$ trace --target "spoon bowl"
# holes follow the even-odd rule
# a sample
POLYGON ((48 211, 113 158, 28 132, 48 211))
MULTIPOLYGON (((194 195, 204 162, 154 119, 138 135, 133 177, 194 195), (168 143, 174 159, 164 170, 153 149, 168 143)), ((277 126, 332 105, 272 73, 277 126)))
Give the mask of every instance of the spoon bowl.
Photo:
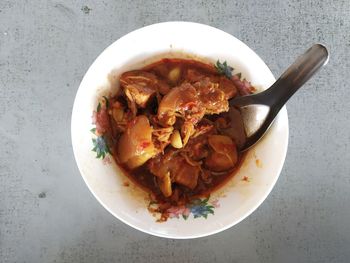
POLYGON ((315 44, 310 48, 293 63, 270 88, 260 93, 236 98, 230 101, 231 112, 234 110, 231 108, 239 108, 243 121, 243 125, 247 138, 243 145, 239 147, 241 152, 247 150, 256 144, 265 134, 270 127, 274 120, 280 110, 296 91, 316 73, 322 66, 326 65, 329 59, 328 51, 326 47, 320 44, 315 44))

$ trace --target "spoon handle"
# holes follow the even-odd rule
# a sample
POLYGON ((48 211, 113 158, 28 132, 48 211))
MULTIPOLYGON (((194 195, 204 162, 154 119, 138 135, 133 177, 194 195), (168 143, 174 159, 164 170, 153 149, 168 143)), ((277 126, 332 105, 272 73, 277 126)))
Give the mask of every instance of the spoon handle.
POLYGON ((270 88, 261 93, 261 98, 260 96, 261 103, 270 106, 270 109, 278 112, 294 93, 306 82, 324 65, 328 62, 328 52, 325 46, 319 44, 315 44, 310 48, 302 55, 296 59, 296 60, 280 77, 270 88))
MULTIPOLYGON (((245 145, 239 150, 244 151, 253 146, 256 142, 260 140, 271 125, 280 110, 293 94, 306 82, 324 65, 328 62, 328 52, 325 46, 319 44, 315 44, 310 48, 293 63, 270 88, 260 93, 236 98, 230 101, 230 106, 237 107, 242 107, 250 105, 265 105, 269 107, 269 111, 260 127, 251 135, 247 139, 245 145)), ((254 121, 254 118, 248 118, 246 119, 254 121)))

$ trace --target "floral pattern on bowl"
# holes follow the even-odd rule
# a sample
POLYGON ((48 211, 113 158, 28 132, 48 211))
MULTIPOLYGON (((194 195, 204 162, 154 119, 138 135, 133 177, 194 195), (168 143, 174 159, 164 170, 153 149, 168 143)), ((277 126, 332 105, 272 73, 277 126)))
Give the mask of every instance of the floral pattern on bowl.
POLYGON ((203 217, 206 219, 210 214, 214 215, 214 209, 219 207, 218 200, 216 199, 212 201, 209 202, 209 197, 208 197, 204 199, 202 199, 198 198, 193 200, 189 203, 186 205, 178 207, 172 207, 167 210, 169 214, 169 218, 179 218, 181 215, 183 219, 187 220, 190 215, 191 214, 192 214, 194 218, 198 218, 203 217))
POLYGON ((161 213, 160 212, 159 206, 162 206, 157 201, 151 200, 148 206, 148 210, 156 217, 158 222, 163 222, 170 218, 170 219, 175 218, 179 219, 182 218, 186 220, 192 215, 193 219, 199 218, 203 218, 207 219, 209 215, 214 215, 214 209, 220 207, 218 199, 214 199, 210 200, 210 196, 204 198, 197 198, 193 199, 188 203, 184 205, 177 206, 173 206, 167 209, 165 212, 161 213))
POLYGON ((81 83, 74 102, 71 125, 72 145, 76 162, 83 179, 96 199, 105 209, 122 222, 136 229, 149 234, 166 238, 187 239, 209 236, 229 228, 241 221, 254 211, 265 199, 271 191, 277 180, 281 171, 286 155, 288 143, 288 116, 284 106, 265 138, 249 153, 243 166, 230 184, 224 186, 220 193, 213 193, 206 204, 214 206, 213 210, 215 215, 208 213, 206 221, 202 216, 194 218, 195 214, 200 214, 201 209, 194 204, 192 213, 190 207, 175 208, 170 210, 170 216, 179 220, 171 219, 164 223, 157 223, 147 210, 147 206, 150 200, 145 192, 133 187, 124 187, 125 178, 122 170, 115 167, 113 157, 109 154, 105 154, 105 158, 94 158, 98 155, 92 151, 91 117, 91 113, 97 107, 96 103, 102 95, 114 95, 117 85, 116 80, 109 78, 111 73, 116 76, 128 70, 142 67, 156 59, 167 57, 194 58, 203 58, 214 63, 218 58, 239 70, 260 91, 270 86, 275 80, 271 72, 264 62, 246 45, 234 37, 220 30, 204 25, 186 22, 168 22, 148 26, 137 30, 121 38, 108 47, 94 62, 85 75, 81 83), (220 208, 216 210, 214 201, 215 197, 220 199, 220 208), (257 168, 255 154, 264 166, 257 168), (249 180, 249 184, 241 180, 245 175, 249 180), (182 219, 182 214, 188 215, 187 220, 182 219), (226 198, 221 198, 221 192, 226 198), (113 88, 114 92, 110 93, 113 88))

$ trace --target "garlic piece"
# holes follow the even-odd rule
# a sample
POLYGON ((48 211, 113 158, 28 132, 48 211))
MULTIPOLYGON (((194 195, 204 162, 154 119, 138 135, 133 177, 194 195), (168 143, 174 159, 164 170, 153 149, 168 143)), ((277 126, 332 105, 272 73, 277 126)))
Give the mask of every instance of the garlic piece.
POLYGON ((181 138, 180 134, 178 130, 175 130, 172 134, 170 140, 171 138, 171 145, 175 148, 179 149, 183 147, 182 139, 181 138))

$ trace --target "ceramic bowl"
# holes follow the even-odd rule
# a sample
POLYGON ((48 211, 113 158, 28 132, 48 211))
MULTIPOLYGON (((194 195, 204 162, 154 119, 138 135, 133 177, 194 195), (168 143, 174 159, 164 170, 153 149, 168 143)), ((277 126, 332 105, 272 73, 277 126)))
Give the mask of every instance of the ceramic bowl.
POLYGON ((288 120, 286 108, 281 110, 273 125, 263 139, 253 148, 249 151, 243 165, 235 176, 221 188, 211 194, 209 199, 196 200, 185 207, 173 209, 168 220, 161 223, 157 222, 155 216, 148 211, 149 195, 131 182, 118 167, 111 156, 107 156, 103 161, 96 158, 96 153, 92 151, 92 140, 94 136, 90 131, 93 126, 91 116, 101 96, 105 95, 109 96, 115 94, 118 89, 118 77, 125 71, 141 68, 145 65, 165 57, 193 58, 214 64, 217 60, 225 61, 235 69, 234 73, 241 72, 243 77, 250 81, 259 91, 268 88, 275 80, 274 76, 259 56, 242 42, 231 35, 215 28, 201 24, 185 22, 168 22, 152 25, 136 30, 124 36, 112 44, 102 52, 89 68, 82 81, 76 95, 73 109, 71 127, 72 142, 75 158, 81 174, 89 189, 100 203, 112 214, 118 219, 132 227, 144 232, 161 237, 184 239, 202 237, 217 233, 235 225, 252 213, 265 199, 271 191, 279 176, 286 156, 288 141, 288 120))

